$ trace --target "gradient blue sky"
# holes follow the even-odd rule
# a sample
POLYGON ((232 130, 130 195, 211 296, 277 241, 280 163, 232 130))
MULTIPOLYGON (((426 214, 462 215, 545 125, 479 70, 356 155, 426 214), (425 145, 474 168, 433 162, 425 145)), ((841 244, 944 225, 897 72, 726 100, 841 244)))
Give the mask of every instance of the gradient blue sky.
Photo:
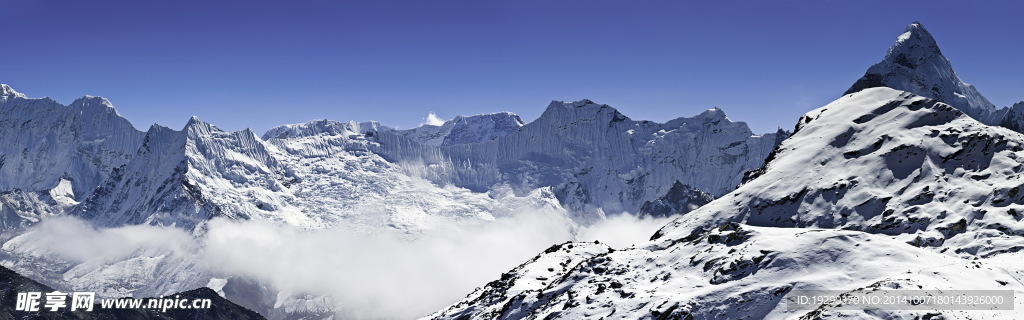
POLYGON ((878 61, 907 24, 920 19, 964 80, 973 84, 998 107, 1024 100, 1024 25, 1021 21, 1023 1, 560 1, 196 1, 99 1, 0 0, 0 81, 32 97, 48 96, 66 104, 84 94, 105 96, 141 130, 156 122, 178 130, 193 114, 228 131, 251 127, 259 133, 275 125, 324 118, 339 120, 375 120, 401 128, 417 127, 431 110, 447 119, 456 115, 511 111, 529 121, 535 119, 551 100, 589 99, 614 106, 631 118, 661 121, 695 114, 714 106, 722 107, 733 120, 746 121, 757 133, 792 127, 800 114, 836 99, 872 64, 878 61))

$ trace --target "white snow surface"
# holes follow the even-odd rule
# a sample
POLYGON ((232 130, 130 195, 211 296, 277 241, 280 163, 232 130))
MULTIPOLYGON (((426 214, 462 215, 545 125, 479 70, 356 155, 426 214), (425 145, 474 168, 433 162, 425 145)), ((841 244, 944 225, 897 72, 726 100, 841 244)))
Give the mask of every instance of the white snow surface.
POLYGON ((1021 257, 1016 253, 1006 261, 963 259, 913 247, 885 236, 856 231, 809 228, 770 228, 733 224, 690 239, 656 243, 624 250, 615 250, 593 243, 569 243, 553 247, 527 263, 504 274, 498 279, 468 295, 464 300, 424 319, 743 319, 912 319, 930 314, 940 314, 948 319, 1007 319, 1020 317, 1020 268, 1012 261, 1021 257), (789 310, 781 299, 793 290, 820 290, 869 291, 887 289, 920 290, 1015 290, 1017 310, 1005 312, 981 311, 959 311, 837 310, 835 305, 823 305, 815 310, 789 310))
POLYGON ((565 318, 652 319, 656 318, 731 319, 860 318, 883 319, 911 319, 937 313, 949 319, 998 319, 1021 318, 1024 268, 1018 262, 1024 248, 1020 210, 1024 200, 1019 192, 1024 135, 1003 128, 984 125, 950 106, 931 99, 888 88, 871 88, 847 95, 802 117, 795 133, 781 144, 764 169, 735 191, 669 223, 648 242, 625 250, 599 250, 595 253, 554 248, 474 292, 465 299, 428 317, 434 319, 536 319, 565 318), (947 290, 1015 290, 1015 312, 928 310, 839 310, 828 304, 812 311, 791 311, 780 301, 793 289, 837 290, 922 289, 947 290))

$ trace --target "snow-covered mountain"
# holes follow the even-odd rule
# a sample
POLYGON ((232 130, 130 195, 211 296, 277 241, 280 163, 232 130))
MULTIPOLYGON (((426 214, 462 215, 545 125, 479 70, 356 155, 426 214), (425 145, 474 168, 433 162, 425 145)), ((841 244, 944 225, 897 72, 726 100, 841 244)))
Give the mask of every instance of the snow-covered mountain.
POLYGON ((557 246, 472 293, 466 299, 430 317, 438 319, 521 319, 575 318, 668 319, 870 317, 907 319, 937 313, 952 319, 972 315, 965 311, 838 310, 836 305, 823 305, 815 310, 792 310, 780 301, 793 289, 843 290, 912 289, 1003 289, 1024 292, 1020 280, 1024 270, 1017 262, 1024 247, 1020 210, 1024 210, 1019 178, 1024 171, 1024 135, 1002 128, 984 125, 946 104, 892 88, 870 88, 845 96, 802 117, 794 134, 780 145, 764 169, 737 190, 674 221, 655 234, 650 242, 620 251, 594 244, 566 244, 557 246))
POLYGON ((482 193, 509 186, 517 196, 526 196, 541 188, 551 188, 558 200, 578 222, 585 223, 599 219, 602 212, 617 214, 623 212, 658 215, 669 215, 687 212, 730 190, 740 183, 744 173, 760 166, 767 155, 788 133, 784 131, 755 136, 744 123, 730 121, 720 109, 712 109, 692 118, 680 118, 664 123, 631 120, 611 107, 585 100, 577 102, 553 102, 537 120, 524 125, 518 116, 507 112, 454 118, 439 126, 425 126, 408 130, 394 130, 376 123, 342 123, 326 120, 271 128, 262 138, 292 157, 296 173, 328 162, 347 161, 320 167, 318 174, 299 174, 299 187, 311 191, 295 193, 305 195, 326 191, 324 185, 338 185, 323 177, 348 177, 340 181, 353 183, 312 201, 300 195, 298 202, 318 202, 317 208, 330 203, 336 211, 350 208, 343 199, 384 194, 406 175, 426 179, 439 186, 450 186, 482 193), (372 173, 364 178, 360 172, 372 173))
POLYGON ((241 219, 284 219, 281 215, 268 213, 285 205, 282 196, 286 181, 292 178, 287 169, 272 154, 271 148, 250 130, 227 133, 193 116, 180 132, 156 125, 151 127, 129 163, 119 169, 86 200, 76 208, 74 214, 89 220, 100 226, 115 226, 141 224, 178 226, 189 230, 214 216, 224 216, 241 219))
POLYGON ((31 99, 3 84, 0 88, 0 170, 0 212, 3 227, 10 228, 36 222, 43 215, 61 214, 85 199, 118 168, 130 161, 143 137, 127 120, 120 116, 106 99, 88 96, 76 100, 67 107, 48 98, 31 99))
POLYGON ((730 121, 722 110, 715 108, 689 118, 680 118, 663 123, 632 120, 610 106, 583 100, 574 102, 552 102, 539 118, 511 132, 477 143, 443 144, 439 147, 414 142, 417 136, 405 132, 381 131, 383 145, 379 153, 398 162, 417 163, 424 177, 441 184, 449 183, 472 190, 485 191, 497 185, 509 185, 519 194, 541 187, 551 187, 562 204, 574 214, 577 221, 586 222, 598 219, 604 214, 635 213, 660 215, 684 213, 734 189, 741 181, 744 173, 759 167, 770 152, 789 133, 782 131, 760 135, 753 134, 745 123, 730 121))
POLYGON ((444 221, 477 220, 488 220, 512 214, 511 210, 522 207, 511 203, 518 201, 556 210, 562 210, 550 192, 533 190, 518 197, 508 197, 496 192, 477 192, 451 185, 433 184, 412 172, 420 169, 398 159, 388 158, 392 149, 430 152, 433 146, 424 146, 374 122, 360 123, 343 123, 327 120, 315 120, 307 123, 271 128, 264 136, 267 142, 278 150, 277 156, 293 174, 287 189, 293 199, 288 202, 303 212, 318 213, 313 218, 320 219, 321 227, 343 223, 371 229, 385 227, 409 231, 423 229, 444 221))
POLYGON ((419 205, 413 215, 488 218, 497 208, 487 192, 510 186, 516 196, 528 196, 540 188, 550 188, 578 222, 589 223, 609 212, 666 215, 687 212, 736 187, 745 172, 759 167, 772 148, 787 135, 785 131, 755 136, 744 123, 730 121, 720 109, 711 109, 697 116, 660 123, 632 120, 612 108, 585 100, 577 102, 553 102, 539 119, 525 125, 519 117, 508 112, 457 117, 439 126, 426 125, 410 130, 394 130, 376 123, 342 123, 325 120, 272 128, 260 138, 250 131, 226 132, 193 117, 180 132, 154 124, 145 134, 134 129, 104 98, 84 97, 66 107, 50 99, 31 99, 4 85, 2 100, 4 131, 0 162, 2 208, 8 227, 32 224, 42 214, 59 214, 66 211, 105 227, 137 224, 172 225, 190 230, 215 216, 276 221, 308 228, 323 228, 345 220, 358 220, 365 225, 386 225, 415 229, 433 218, 412 218, 400 203, 403 194, 450 205, 419 205), (359 208, 372 208, 379 213, 370 216, 350 213, 359 208), (391 207, 375 205, 384 198, 391 199, 391 207))
POLYGON ((769 155, 764 166, 747 174, 741 187, 673 221, 654 234, 649 242, 621 250, 594 243, 570 243, 554 246, 454 304, 431 315, 429 319, 541 319, 564 318, 645 319, 818 319, 826 318, 937 319, 1024 318, 1019 307, 1012 311, 844 309, 840 304, 826 303, 809 310, 791 308, 784 299, 794 290, 837 290, 849 293, 889 290, 1013 290, 1017 307, 1024 289, 1024 268, 1018 263, 1024 255, 1023 184, 1024 134, 1019 133, 1024 102, 999 110, 956 75, 928 32, 915 22, 899 37, 882 62, 875 65, 839 100, 801 116, 794 132, 769 155))
POLYGON ((446 146, 459 144, 478 143, 494 139, 516 131, 525 124, 518 115, 508 112, 467 116, 459 116, 445 122, 439 126, 425 124, 419 127, 401 131, 412 139, 427 145, 438 146, 446 146))
MULTIPOLYGON (((788 133, 753 135, 745 124, 729 120, 719 108, 664 123, 631 120, 612 108, 589 101, 552 103, 539 119, 526 125, 515 114, 503 113, 458 117, 440 125, 398 131, 373 122, 360 123, 320 120, 271 128, 261 138, 250 130, 226 132, 193 116, 180 131, 156 125, 141 133, 117 113, 106 99, 86 96, 66 107, 48 98, 32 99, 3 85, 0 142, 0 210, 5 216, 0 261, 17 271, 64 290, 91 290, 104 297, 160 295, 214 283, 234 288, 246 280, 211 272, 192 254, 197 248, 162 247, 133 249, 104 259, 69 258, 44 246, 45 233, 26 228, 48 218, 69 215, 84 219, 90 226, 124 231, 136 225, 169 226, 202 238, 211 218, 269 221, 308 230, 338 227, 369 234, 391 230, 412 240, 426 230, 484 223, 526 212, 543 212, 558 216, 553 220, 569 230, 601 218, 602 212, 669 216, 689 211, 738 185, 744 173, 760 166, 767 155, 788 133)), ((231 296, 278 318, 336 312, 330 299, 298 292, 277 292, 263 284, 254 284, 252 292, 230 291, 231 296), (275 297, 270 305, 247 297, 275 297)))
POLYGON ((846 93, 851 93, 874 87, 887 87, 905 91, 942 101, 962 111, 973 118, 985 124, 1003 126, 1019 132, 1024 128, 1023 107, 998 108, 981 95, 975 87, 962 81, 940 50, 934 38, 923 26, 920 22, 914 22, 906 28, 890 48, 882 61, 870 67, 864 76, 856 81, 846 93))
POLYGON ((727 216, 695 215, 674 224, 691 230, 712 228, 728 221, 760 226, 833 228, 885 234, 912 245, 950 251, 956 254, 985 257, 1024 249, 1019 236, 1024 233, 1018 218, 1024 208, 1020 177, 1024 170, 1024 135, 999 127, 981 124, 948 105, 916 95, 887 88, 872 88, 844 97, 829 105, 802 116, 795 135, 781 145, 761 176, 708 206, 708 210, 733 213, 727 216))
MULTIPOLYGON (((249 130, 227 132, 193 117, 180 132, 154 124, 146 133, 136 130, 103 98, 85 97, 66 107, 50 99, 30 99, 4 84, 0 104, 0 209, 4 216, 2 261, 5 265, 62 290, 93 290, 103 297, 164 295, 206 285, 217 275, 209 272, 193 249, 146 247, 95 260, 67 257, 67 252, 46 251, 48 237, 26 228, 50 217, 72 215, 87 220, 90 226, 75 230, 86 232, 96 227, 125 227, 139 224, 173 226, 200 236, 208 219, 220 216, 234 219, 272 221, 305 229, 318 229, 337 226, 368 233, 388 229, 411 234, 440 225, 485 222, 523 210, 545 209, 566 215, 553 195, 543 189, 518 197, 498 192, 480 193, 453 186, 440 186, 407 174, 405 169, 370 151, 372 133, 383 128, 373 123, 345 125, 325 120, 275 128, 264 141, 249 130)), ((291 310, 332 310, 322 297, 306 300, 284 294, 276 298, 291 310)), ((244 294, 278 294, 274 291, 244 294)))
POLYGON ((1018 132, 1024 132, 1024 101, 1017 103, 1010 107, 1006 110, 1006 114, 1000 124, 1002 126, 1018 132))
MULTIPOLYGON (((341 123, 321 120, 269 130, 266 142, 249 130, 227 132, 193 117, 180 132, 156 125, 149 129, 130 161, 114 170, 109 178, 70 212, 95 227, 121 227, 137 225, 171 226, 183 229, 200 238, 206 230, 205 223, 216 216, 242 220, 269 221, 308 230, 335 227, 368 234, 392 231, 414 239, 419 232, 437 227, 456 227, 462 224, 478 224, 526 211, 542 210, 565 217, 563 224, 571 225, 568 215, 550 191, 541 188, 519 197, 499 189, 477 192, 454 186, 441 186, 408 174, 402 166, 388 161, 370 150, 380 147, 373 134, 385 128, 373 123, 341 123)), ((209 273, 193 249, 167 248, 144 248, 107 259, 80 261, 40 249, 41 233, 14 229, 7 232, 0 261, 25 274, 59 288, 96 291, 103 297, 161 295, 205 285, 213 278, 223 279, 232 276, 209 273)), ((335 306, 322 297, 305 298, 304 293, 296 292, 294 297, 286 293, 276 297, 280 307, 291 311, 268 309, 275 314, 330 312, 335 306)), ((258 295, 277 296, 277 291, 244 293, 230 298, 258 295)))
POLYGON ((0 84, 0 99, 5 100, 17 98, 21 98, 23 99, 28 97, 14 90, 13 88, 6 84, 0 84))
POLYGON ((553 102, 537 120, 525 125, 512 113, 498 113, 456 118, 438 126, 425 126, 407 130, 395 130, 373 123, 339 123, 326 120, 272 128, 263 137, 268 141, 305 157, 329 146, 331 150, 347 150, 378 155, 388 163, 400 166, 407 174, 427 179, 438 185, 451 185, 479 192, 486 192, 500 186, 509 186, 518 195, 530 194, 534 189, 549 187, 577 221, 584 223, 600 218, 602 214, 631 213, 669 215, 687 212, 731 190, 741 182, 743 174, 760 166, 767 155, 788 133, 784 131, 761 135, 754 135, 744 123, 730 121, 720 109, 712 109, 692 118, 680 118, 664 123, 631 120, 611 107, 585 100, 576 102, 553 102))
POLYGON ((742 122, 733 122, 718 108, 661 123, 631 119, 610 106, 589 101, 552 102, 538 119, 528 123, 508 112, 457 117, 440 125, 398 130, 379 124, 319 120, 276 127, 259 136, 250 130, 227 132, 194 117, 179 131, 154 124, 146 133, 134 129, 105 99, 87 96, 65 106, 47 98, 32 99, 2 84, 0 94, 0 263, 61 290, 94 290, 105 296, 161 295, 206 285, 242 304, 277 318, 344 315, 330 297, 272 287, 268 279, 247 279, 203 266, 195 245, 130 248, 102 259, 70 258, 44 248, 50 233, 27 227, 54 216, 72 215, 85 220, 84 232, 182 229, 192 240, 203 238, 213 217, 262 222, 309 232, 338 228, 348 233, 395 235, 402 240, 416 240, 427 231, 483 225, 530 210, 552 215, 551 223, 571 230, 623 212, 645 216, 681 216, 641 245, 625 249, 594 243, 567 243, 554 246, 430 318, 586 318, 665 319, 874 317, 878 318, 977 317, 979 313, 939 310, 903 311, 848 311, 827 303, 814 310, 791 310, 782 301, 791 290, 818 289, 865 291, 884 289, 1007 289, 1024 294, 1023 269, 1015 264, 1024 254, 1024 184, 1019 182, 1024 165, 1024 102, 999 110, 957 75, 928 32, 917 22, 900 35, 882 62, 875 65, 840 99, 801 117, 794 132, 755 134, 742 122))
POLYGON ((92 290, 104 297, 161 295, 210 285, 227 297, 275 318, 331 315, 343 311, 331 298, 271 286, 258 280, 217 273, 201 260, 198 244, 176 238, 89 258, 48 247, 51 233, 84 232, 83 237, 118 237, 135 232, 162 234, 168 230, 132 231, 141 225, 178 227, 200 240, 208 230, 207 222, 216 217, 243 220, 269 221, 308 230, 340 227, 358 233, 392 232, 412 240, 426 230, 476 225, 530 211, 553 215, 557 228, 576 229, 576 224, 596 221, 604 211, 669 216, 692 210, 737 185, 745 172, 760 166, 767 155, 788 133, 753 135, 744 123, 730 121, 719 108, 691 118, 680 118, 663 124, 629 119, 611 107, 588 101, 552 103, 542 117, 528 125, 511 112, 459 117, 439 125, 398 131, 373 122, 360 123, 320 120, 271 128, 260 138, 250 130, 227 132, 194 117, 179 131, 153 124, 145 133, 134 129, 104 98, 85 97, 66 107, 50 99, 31 99, 3 85, 0 148, 0 209, 5 215, 0 263, 61 290, 92 290), (26 228, 42 220, 63 215, 77 216, 89 224, 67 229, 26 228))

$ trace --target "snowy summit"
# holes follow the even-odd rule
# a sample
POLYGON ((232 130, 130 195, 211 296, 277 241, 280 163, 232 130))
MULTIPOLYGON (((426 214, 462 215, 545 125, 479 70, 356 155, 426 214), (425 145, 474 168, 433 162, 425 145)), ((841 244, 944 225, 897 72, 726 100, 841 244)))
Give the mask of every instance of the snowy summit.
POLYGON ((0 97, 4 97, 2 98, 6 99, 9 97, 24 98, 26 98, 26 96, 16 91, 8 85, 6 84, 0 84, 0 97))

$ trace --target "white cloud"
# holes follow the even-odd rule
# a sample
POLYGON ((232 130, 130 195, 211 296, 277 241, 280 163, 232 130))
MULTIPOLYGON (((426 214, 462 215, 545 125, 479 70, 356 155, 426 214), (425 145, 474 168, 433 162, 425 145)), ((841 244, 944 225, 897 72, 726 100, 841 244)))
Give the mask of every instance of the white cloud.
POLYGON ((305 292, 317 295, 328 295, 338 302, 346 317, 406 319, 428 314, 458 300, 473 290, 539 253, 552 244, 572 240, 571 229, 555 215, 527 211, 512 218, 499 219, 494 222, 457 227, 443 227, 429 231, 413 240, 405 239, 402 234, 390 233, 360 234, 341 228, 311 232, 259 222, 246 222, 219 220, 212 222, 204 243, 206 250, 204 260, 218 273, 242 275, 266 281, 276 288, 286 292, 305 292))
POLYGON ((96 228, 87 222, 76 218, 68 217, 52 217, 34 226, 28 231, 4 243, 3 249, 7 251, 43 257, 50 257, 71 262, 80 263, 96 261, 111 261, 138 254, 141 250, 149 253, 158 252, 168 252, 176 254, 185 254, 196 251, 195 240, 184 231, 177 228, 169 228, 144 225, 128 226, 117 228, 96 228))
POLYGON ((435 113, 434 112, 430 112, 425 119, 423 125, 436 126, 440 126, 444 124, 445 120, 440 117, 435 113))
MULTIPOLYGON (((230 220, 221 218, 210 221, 207 231, 197 238, 173 227, 133 226, 103 229, 94 228, 86 222, 72 218, 49 219, 4 245, 4 250, 53 257, 82 264, 98 264, 117 269, 117 260, 141 256, 159 257, 172 250, 171 262, 189 264, 199 260, 198 265, 186 266, 200 275, 240 276, 255 279, 281 291, 298 294, 305 293, 332 298, 344 318, 408 319, 429 314, 459 300, 475 288, 483 285, 538 254, 551 245, 575 239, 586 241, 596 240, 620 248, 644 241, 669 219, 639 219, 629 215, 617 215, 586 228, 576 228, 557 210, 532 208, 494 221, 441 226, 413 236, 397 232, 360 233, 343 227, 313 231, 268 222, 230 220)), ((105 274, 100 267, 86 268, 95 274, 105 274)))
POLYGON ((624 214, 615 215, 600 221, 588 227, 581 229, 577 236, 578 241, 592 241, 597 240, 614 248, 620 249, 629 247, 635 244, 647 241, 658 230, 669 222, 676 218, 675 217, 667 218, 639 218, 633 215, 624 213, 624 214))

